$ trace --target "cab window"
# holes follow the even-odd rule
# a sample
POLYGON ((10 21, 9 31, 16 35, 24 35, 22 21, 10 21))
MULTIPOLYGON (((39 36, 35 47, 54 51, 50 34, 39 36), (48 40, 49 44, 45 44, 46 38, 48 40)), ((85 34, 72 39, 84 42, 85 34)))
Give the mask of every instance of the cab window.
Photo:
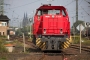
POLYGON ((42 14, 48 14, 48 10, 42 10, 42 14))
POLYGON ((64 10, 63 11, 62 9, 62 14, 65 18, 66 14, 64 10))
POLYGON ((38 10, 37 15, 42 15, 42 14, 41 10, 38 10))

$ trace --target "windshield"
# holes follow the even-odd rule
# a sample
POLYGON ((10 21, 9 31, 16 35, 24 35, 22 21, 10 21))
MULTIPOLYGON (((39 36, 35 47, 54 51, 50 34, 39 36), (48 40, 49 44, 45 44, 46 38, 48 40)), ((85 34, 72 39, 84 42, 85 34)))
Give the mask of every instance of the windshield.
POLYGON ((37 14, 38 15, 48 14, 52 14, 57 15, 55 14, 60 14, 60 10, 39 10, 37 14))
POLYGON ((48 14, 60 14, 60 10, 48 10, 48 14))
POLYGON ((37 15, 41 15, 45 14, 52 15, 58 15, 63 14, 61 15, 66 16, 66 12, 63 10, 38 10, 38 11, 37 15))

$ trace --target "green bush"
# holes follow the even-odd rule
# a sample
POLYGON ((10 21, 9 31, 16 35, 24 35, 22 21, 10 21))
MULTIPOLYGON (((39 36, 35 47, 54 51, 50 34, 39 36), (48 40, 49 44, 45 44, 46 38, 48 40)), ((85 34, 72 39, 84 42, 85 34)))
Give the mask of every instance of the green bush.
POLYGON ((5 52, 7 52, 7 50, 3 44, 4 43, 0 42, 0 53, 5 52))
POLYGON ((4 45, 5 41, 4 38, 7 38, 4 36, 0 36, 0 53, 5 52, 7 52, 7 50, 4 45))

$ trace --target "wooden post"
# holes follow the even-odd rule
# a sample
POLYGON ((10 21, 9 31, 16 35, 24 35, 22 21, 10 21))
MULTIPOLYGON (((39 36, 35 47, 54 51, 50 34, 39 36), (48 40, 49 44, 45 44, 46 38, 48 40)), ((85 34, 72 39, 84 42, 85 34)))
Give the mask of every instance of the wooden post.
POLYGON ((80 29, 80 54, 81 52, 81 24, 79 25, 80 29))
POLYGON ((25 37, 23 32, 23 39, 24 49, 24 53, 25 51, 25 37))

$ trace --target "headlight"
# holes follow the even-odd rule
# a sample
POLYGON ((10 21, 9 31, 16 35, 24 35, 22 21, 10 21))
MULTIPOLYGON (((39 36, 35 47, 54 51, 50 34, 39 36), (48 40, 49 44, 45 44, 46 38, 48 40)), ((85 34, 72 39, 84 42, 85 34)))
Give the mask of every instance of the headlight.
POLYGON ((43 33, 46 34, 46 29, 44 29, 43 33))
POLYGON ((63 34, 63 32, 61 28, 60 30, 60 34, 63 34))

